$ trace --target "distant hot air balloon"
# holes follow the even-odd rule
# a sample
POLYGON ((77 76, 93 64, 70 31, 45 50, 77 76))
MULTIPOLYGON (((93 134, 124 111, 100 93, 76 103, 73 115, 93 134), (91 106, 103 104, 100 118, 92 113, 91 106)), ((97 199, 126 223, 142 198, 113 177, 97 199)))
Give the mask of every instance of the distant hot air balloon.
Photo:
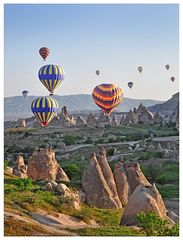
POLYGON ((171 81, 174 82, 175 81, 175 77, 171 77, 171 81))
POLYGON ((128 87, 131 89, 133 87, 134 83, 132 82, 128 82, 128 87))
POLYGON ((48 56, 50 53, 50 49, 47 48, 47 47, 43 47, 39 49, 39 53, 43 59, 45 61, 48 56))
POLYGON ((48 126, 48 124, 53 118, 56 114, 58 110, 58 103, 54 98, 48 97, 41 97, 36 99, 32 102, 31 109, 36 118, 39 120, 41 125, 44 126, 48 126))
POLYGON ((23 90, 25 91, 22 91, 22 96, 23 94, 24 98, 27 98, 29 92, 27 90, 23 90))
POLYGON ((143 70, 142 66, 139 66, 138 69, 139 72, 141 73, 143 70))
POLYGON ((96 70, 96 75, 99 75, 100 73, 100 71, 98 70, 96 70))
POLYGON ((170 67, 170 65, 166 64, 168 65, 165 65, 165 67, 168 71, 170 67))
POLYGON ((49 64, 51 65, 46 65, 40 68, 39 73, 38 71, 38 76, 43 85, 47 88, 50 93, 50 95, 53 95, 55 90, 64 78, 65 76, 64 69, 57 65, 53 65, 49 64))
POLYGON ((97 86, 93 89, 92 96, 96 104, 97 105, 101 108, 103 112, 109 115, 118 104, 122 101, 123 97, 123 93, 122 89, 121 89, 114 84, 102 84, 97 86))

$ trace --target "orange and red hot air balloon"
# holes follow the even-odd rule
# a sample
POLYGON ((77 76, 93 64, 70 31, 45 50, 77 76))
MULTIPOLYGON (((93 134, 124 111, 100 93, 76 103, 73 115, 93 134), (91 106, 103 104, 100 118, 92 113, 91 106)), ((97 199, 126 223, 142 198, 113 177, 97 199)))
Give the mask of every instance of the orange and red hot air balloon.
POLYGON ((100 107, 105 114, 110 115, 110 114, 117 105, 119 105, 123 98, 123 93, 122 89, 118 87, 114 84, 102 84, 97 86, 93 89, 92 96, 97 106, 98 105, 100 107))
POLYGON ((47 48, 47 47, 43 47, 39 49, 39 53, 43 59, 45 61, 48 56, 50 53, 50 49, 47 48))

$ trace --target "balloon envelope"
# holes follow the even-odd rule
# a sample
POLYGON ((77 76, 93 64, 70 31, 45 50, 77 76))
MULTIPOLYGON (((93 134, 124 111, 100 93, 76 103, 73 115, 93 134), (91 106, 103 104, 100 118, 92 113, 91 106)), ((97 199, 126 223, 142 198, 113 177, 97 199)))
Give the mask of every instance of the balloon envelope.
POLYGON ((143 70, 142 66, 139 66, 138 69, 139 72, 141 73, 143 70))
POLYGON ((100 73, 100 71, 98 70, 96 70, 96 75, 99 75, 100 73))
POLYGON ((132 82, 128 82, 128 87, 131 89, 133 87, 134 83, 132 82))
POLYGON ((39 49, 39 53, 43 59, 43 60, 47 60, 46 59, 50 53, 50 51, 47 47, 43 47, 39 49))
POLYGON ((22 96, 23 94, 24 98, 27 98, 29 92, 27 90, 23 90, 25 91, 22 91, 22 96))
POLYGON ((170 67, 170 65, 166 64, 168 65, 165 65, 165 67, 168 71, 170 67))
POLYGON ((48 97, 41 97, 36 99, 32 102, 31 109, 32 111, 35 116, 39 121, 42 126, 47 126, 50 121, 51 121, 58 111, 58 103, 54 98, 48 97))
POLYGON ((118 104, 122 101, 123 97, 123 93, 122 89, 121 89, 114 84, 102 84, 97 86, 93 89, 92 96, 96 104, 97 105, 101 108, 103 112, 109 115, 118 104))
POLYGON ((175 77, 171 77, 171 81, 174 82, 175 81, 175 77))
POLYGON ((65 75, 63 68, 57 65, 55 65, 49 64, 51 65, 46 65, 42 67, 41 68, 38 73, 38 76, 43 85, 46 87, 51 94, 52 95, 54 94, 54 90, 56 89, 63 79, 64 79, 65 75))

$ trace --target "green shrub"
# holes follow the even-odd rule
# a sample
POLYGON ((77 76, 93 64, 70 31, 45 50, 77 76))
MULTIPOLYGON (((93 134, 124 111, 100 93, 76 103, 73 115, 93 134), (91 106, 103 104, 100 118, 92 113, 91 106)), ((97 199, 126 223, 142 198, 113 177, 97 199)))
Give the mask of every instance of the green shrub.
POLYGON ((160 165, 159 164, 155 164, 151 163, 147 165, 142 167, 143 172, 146 177, 154 181, 158 180, 157 179, 160 175, 162 171, 162 169, 160 165))
POLYGON ((22 191, 27 190, 31 190, 33 187, 32 183, 32 179, 26 178, 28 179, 15 179, 13 182, 13 184, 17 186, 18 190, 22 191))
POLYGON ((88 137, 84 143, 87 144, 92 144, 93 142, 92 138, 90 137, 88 137))
POLYGON ((158 178, 157 181, 158 184, 163 185, 167 183, 167 181, 165 177, 163 176, 162 176, 158 178))
POLYGON ((62 167, 70 179, 76 178, 80 178, 81 172, 81 170, 76 164, 72 163, 68 165, 62 167))
POLYGON ((65 146, 72 145, 73 145, 77 143, 78 138, 75 136, 69 135, 65 135, 63 139, 63 142, 67 145, 65 146))
POLYGON ((153 212, 149 212, 145 213, 141 212, 142 213, 138 213, 136 217, 138 224, 138 226, 142 228, 148 236, 178 236, 179 234, 179 229, 178 225, 173 226, 175 227, 170 228, 168 222, 168 221, 162 219, 153 212))

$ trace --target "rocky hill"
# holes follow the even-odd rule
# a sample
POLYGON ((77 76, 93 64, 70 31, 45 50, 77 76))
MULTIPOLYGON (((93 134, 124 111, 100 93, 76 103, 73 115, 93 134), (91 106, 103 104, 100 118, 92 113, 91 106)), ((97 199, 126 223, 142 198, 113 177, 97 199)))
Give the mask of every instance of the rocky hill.
POLYGON ((171 98, 163 103, 157 104, 153 106, 150 106, 148 109, 153 112, 158 112, 171 111, 175 111, 176 108, 179 101, 179 92, 175 94, 171 97, 171 98))
MULTIPOLYGON (((4 110, 5 114, 4 115, 5 121, 10 120, 12 120, 16 118, 24 118, 31 117, 32 115, 31 108, 31 104, 34 99, 39 96, 30 96, 25 99, 21 96, 16 96, 12 97, 8 97, 4 98, 4 110)), ((90 94, 79 94, 78 95, 74 95, 60 96, 55 95, 55 99, 59 102, 60 110, 63 106, 67 106, 68 110, 71 112, 81 112, 98 111, 99 109, 95 104, 90 94)), ((153 106, 151 105, 163 103, 162 101, 145 99, 141 100, 142 99, 136 99, 124 98, 123 102, 115 109, 118 111, 127 112, 131 109, 138 106, 142 101, 142 104, 146 107, 153 106)))

